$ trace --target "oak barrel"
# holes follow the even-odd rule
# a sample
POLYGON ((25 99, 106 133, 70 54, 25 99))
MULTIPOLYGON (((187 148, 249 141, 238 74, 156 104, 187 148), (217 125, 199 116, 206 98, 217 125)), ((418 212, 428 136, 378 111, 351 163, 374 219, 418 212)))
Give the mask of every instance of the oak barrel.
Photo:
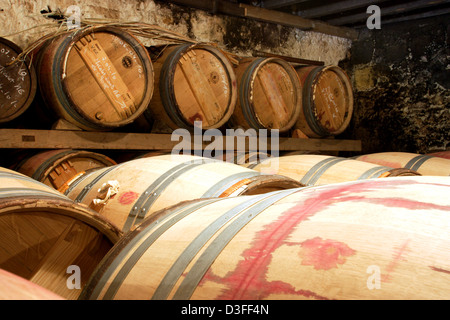
POLYGON ((155 94, 146 113, 156 121, 160 121, 172 129, 182 128, 190 130, 194 128, 194 121, 201 121, 203 129, 219 128, 226 123, 234 111, 237 98, 236 78, 231 64, 221 50, 212 45, 202 44, 182 44, 165 47, 153 62, 155 73, 155 94))
POLYGON ((450 176, 450 159, 447 159, 433 156, 406 152, 381 152, 379 153, 367 154, 354 157, 354 159, 385 166, 389 166, 393 168, 404 168, 413 170, 423 175, 444 176, 450 176))
POLYGON ((39 152, 27 157, 15 166, 14 170, 19 172, 56 189, 63 187, 65 183, 77 175, 92 169, 111 166, 117 164, 114 160, 105 155, 99 153, 83 150, 61 149, 49 150, 39 152))
POLYGON ((0 268, 17 275, 59 295, 67 299, 77 299, 83 287, 91 274, 101 260, 122 235, 120 230, 111 223, 94 211, 81 204, 76 203, 52 188, 29 177, 8 169, 0 168, 0 268), (72 283, 80 287, 71 289, 68 284, 71 274, 67 271, 70 266, 79 266, 79 277, 72 283))
POLYGON ((301 65, 295 67, 298 76, 302 85, 302 110, 294 127, 300 130, 309 137, 316 138, 338 135, 344 131, 349 125, 353 112, 353 91, 351 81, 345 71, 337 66, 332 65, 326 66, 317 66, 301 65))
POLYGON ((251 300, 337 299, 346 300, 369 299, 413 300, 418 299, 449 299, 450 239, 450 199, 446 196, 450 191, 449 178, 417 176, 362 180, 317 187, 283 190, 260 195, 190 201, 161 211, 157 215, 145 219, 138 228, 124 235, 103 261, 84 288, 80 299, 96 299, 251 300))
POLYGON ((68 32, 54 39, 48 40, 40 49, 37 54, 37 71, 41 95, 50 109, 55 112, 55 116, 64 119, 85 130, 109 130, 129 124, 142 115, 147 107, 152 97, 154 82, 153 67, 147 50, 136 38, 124 30, 111 27, 90 27, 72 32, 68 32))
POLYGON ((441 151, 429 153, 427 155, 431 156, 444 158, 446 159, 450 159, 450 150, 446 150, 448 151, 441 151))
POLYGON ((35 70, 28 58, 22 61, 11 62, 22 52, 22 49, 14 43, 6 39, 0 37, 0 123, 9 122, 23 114, 32 103, 36 93, 37 87, 37 82, 35 70))
POLYGON ((32 282, 7 271, 0 269, 0 300, 63 300, 63 298, 48 290, 32 282))
POLYGON ((308 186, 329 184, 350 181, 375 178, 402 176, 417 176, 421 174, 408 169, 387 167, 348 158, 324 155, 304 154, 287 155, 276 158, 271 158, 261 161, 255 161, 251 163, 243 164, 245 167, 260 171, 264 170, 269 166, 275 169, 267 173, 283 175, 298 181, 303 184, 308 186))
POLYGON ((128 161, 112 167, 98 169, 82 176, 69 183, 69 187, 65 193, 69 198, 87 205, 94 209, 125 231, 129 230, 140 223, 144 217, 148 216, 159 210, 185 200, 200 198, 223 197, 247 194, 257 194, 271 191, 303 186, 296 181, 287 177, 275 175, 268 175, 233 164, 214 159, 184 155, 162 155, 128 161))
POLYGON ((283 59, 271 57, 269 58, 242 58, 235 70, 236 75, 238 82, 238 91, 239 93, 235 111, 230 120, 230 124, 235 127, 241 127, 244 129, 276 129, 282 132, 288 131, 295 123, 301 111, 301 86, 297 75, 293 67, 283 59))

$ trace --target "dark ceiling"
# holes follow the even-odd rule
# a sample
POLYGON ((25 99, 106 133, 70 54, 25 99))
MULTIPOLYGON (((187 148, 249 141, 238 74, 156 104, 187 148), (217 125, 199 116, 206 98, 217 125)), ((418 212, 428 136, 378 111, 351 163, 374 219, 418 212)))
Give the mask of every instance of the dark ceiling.
POLYGON ((365 12, 370 5, 376 5, 380 8, 381 14, 381 22, 383 24, 431 17, 450 13, 450 0, 382 0, 302 0, 254 0, 240 1, 228 0, 229 2, 242 3, 267 9, 280 11, 296 15, 305 18, 319 20, 335 26, 357 27, 366 26, 366 22, 371 13, 365 12))

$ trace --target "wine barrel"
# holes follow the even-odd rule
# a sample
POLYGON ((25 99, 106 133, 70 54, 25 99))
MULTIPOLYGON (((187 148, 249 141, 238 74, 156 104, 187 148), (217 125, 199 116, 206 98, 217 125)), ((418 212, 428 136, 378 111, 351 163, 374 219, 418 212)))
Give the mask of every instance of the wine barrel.
POLYGON ((298 154, 300 155, 290 155, 277 158, 269 158, 263 161, 244 164, 245 167, 259 171, 265 170, 268 166, 275 168, 272 173, 286 176, 298 181, 304 185, 310 186, 315 185, 322 185, 350 181, 375 178, 402 176, 417 176, 421 174, 411 170, 400 168, 392 168, 347 158, 324 155, 298 154))
POLYGON ((277 129, 281 132, 286 132, 294 125, 301 111, 301 86, 297 75, 294 69, 289 63, 284 60, 279 58, 270 57, 268 58, 244 58, 240 60, 238 65, 235 69, 236 76, 238 81, 238 91, 239 93, 235 111, 230 120, 231 126, 246 129, 277 129))
POLYGON ((14 43, 6 39, 0 37, 0 123, 9 122, 23 114, 31 104, 35 96, 37 89, 37 82, 35 70, 33 66, 28 59, 10 64, 23 50, 14 43))
POLYGON ((37 54, 37 71, 41 94, 49 108, 55 112, 55 116, 66 120, 83 129, 92 131, 109 130, 130 124, 144 113, 152 97, 154 82, 153 67, 147 50, 135 37, 122 29, 110 27, 91 27, 65 33, 56 38, 48 40, 39 50, 37 54))
POLYGON ((426 155, 404 152, 381 152, 379 153, 367 154, 354 157, 354 159, 367 162, 395 168, 404 168, 413 170, 423 175, 444 176, 450 176, 450 160, 439 157, 434 157, 430 155, 426 155))
POLYGON ((28 157, 17 164, 14 170, 26 175, 32 178, 56 189, 63 187, 65 183, 74 177, 87 171, 92 169, 111 166, 117 163, 105 155, 89 151, 66 149, 57 149, 55 150, 49 150, 40 152, 28 157))
POLYGON ((442 151, 429 153, 427 155, 435 157, 445 158, 446 159, 450 159, 450 150, 446 151, 442 151))
POLYGON ((64 300, 63 298, 48 290, 25 279, 7 271, 0 269, 0 283, 2 283, 0 290, 0 300, 64 300))
POLYGON ((223 150, 222 154, 218 154, 207 156, 212 158, 240 165, 242 164, 251 163, 255 161, 260 161, 271 156, 265 152, 253 151, 249 152, 245 151, 229 151, 223 150))
POLYGON ((182 44, 165 47, 153 62, 155 73, 155 93, 147 112, 156 122, 160 121, 172 129, 182 128, 193 130, 195 121, 201 121, 203 129, 219 128, 227 122, 234 110, 237 98, 235 74, 231 64, 223 53, 214 46, 203 44, 182 44))
POLYGON ((139 227, 123 236, 103 261, 83 290, 80 299, 222 300, 282 300, 319 299, 364 300, 449 299, 450 237, 448 230, 450 226, 450 200, 447 196, 450 191, 449 178, 416 176, 354 181, 318 187, 283 190, 260 195, 190 201, 161 211, 155 216, 146 218, 139 227))
POLYGON ((152 214, 156 211, 185 200, 200 198, 223 197, 247 194, 258 194, 281 189, 298 187, 303 186, 296 181, 287 177, 274 175, 266 175, 259 172, 236 165, 218 160, 194 156, 180 155, 164 155, 132 160, 112 167, 98 169, 82 176, 69 183, 69 188, 64 192, 68 197, 89 206, 110 220, 125 232, 140 223, 144 217, 152 214), (114 195, 111 191, 107 199, 107 190, 114 190, 114 195))
POLYGON ((303 90, 302 99, 302 110, 294 127, 300 130, 309 137, 314 138, 318 138, 337 135, 343 132, 349 126, 353 111, 353 91, 350 79, 343 69, 333 65, 325 66, 314 66, 303 65, 295 67, 301 82, 303 90))
POLYGON ((76 203, 52 188, 29 177, 8 169, 0 168, 0 235, 0 268, 17 275, 59 295, 67 299, 77 299, 83 287, 98 264, 122 235, 120 230, 99 214, 83 205, 76 203), (79 277, 71 281, 69 269, 71 265, 79 268, 79 277), (80 286, 72 288, 67 283, 80 286))

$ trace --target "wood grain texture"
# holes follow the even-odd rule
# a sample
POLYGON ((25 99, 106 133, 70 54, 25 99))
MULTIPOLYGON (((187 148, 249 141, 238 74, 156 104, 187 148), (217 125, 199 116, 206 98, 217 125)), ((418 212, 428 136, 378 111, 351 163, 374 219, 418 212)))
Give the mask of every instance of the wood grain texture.
POLYGON ((412 169, 424 175, 441 176, 450 176, 450 159, 439 157, 435 157, 431 155, 426 155, 404 152, 379 152, 381 153, 366 154, 355 157, 358 160, 381 165, 386 165, 395 168, 403 168, 412 169))
POLYGON ((113 224, 85 206, 75 203, 54 189, 31 178, 11 170, 1 168, 0 173, 0 231, 0 268, 24 278, 66 299, 76 299, 87 280, 100 261, 119 238, 122 234, 113 224), (67 286, 68 277, 67 268, 72 265, 80 267, 80 289, 72 289, 67 286))
POLYGON ((351 120, 353 112, 353 91, 350 79, 342 69, 336 66, 327 66, 323 67, 311 66, 297 66, 296 70, 302 83, 303 93, 302 105, 303 113, 302 111, 294 127, 299 129, 310 137, 320 137, 337 135, 343 132, 348 126, 351 120))
POLYGON ((114 160, 102 154, 94 152, 80 150, 66 149, 58 149, 39 152, 29 156, 18 164, 14 169, 15 170, 54 188, 57 189, 61 188, 64 184, 75 176, 91 169, 111 166, 117 164, 114 160))
POLYGON ((168 154, 137 159, 128 161, 113 167, 101 168, 80 177, 69 183, 69 187, 65 193, 70 199, 80 202, 97 211, 125 231, 138 225, 143 218, 151 215, 158 211, 181 201, 199 198, 234 196, 246 194, 256 194, 302 186, 302 184, 287 177, 274 175, 264 175, 256 171, 233 164, 217 160, 195 156, 168 154), (106 202, 99 205, 95 205, 95 199, 102 199, 101 187, 110 181, 116 181, 119 187, 117 193, 106 202))
POLYGON ((203 129, 218 128, 227 122, 234 110, 237 98, 235 74, 230 62, 220 50, 212 45, 200 44, 194 45, 184 44, 163 48, 157 59, 153 62, 155 69, 155 96, 152 100, 148 110, 154 119, 161 121, 173 129, 181 128, 192 129, 195 121, 202 121, 203 129))
POLYGON ((266 159, 262 161, 254 161, 242 165, 251 168, 254 170, 260 171, 270 167, 273 161, 277 161, 277 166, 272 166, 277 169, 272 173, 287 176, 301 182, 306 185, 323 185, 364 179, 400 176, 416 176, 421 174, 414 171, 405 169, 400 170, 375 164, 352 159, 325 155, 304 154, 302 155, 287 155, 274 159, 266 159))
POLYGON ((12 42, 4 38, 0 38, 0 123, 8 122, 18 117, 26 111, 31 104, 35 96, 37 88, 37 82, 35 70, 33 66, 28 59, 10 64, 23 50, 12 42))
POLYGON ((245 129, 277 129, 281 132, 285 132, 293 126, 299 115, 301 110, 301 99, 302 93, 300 83, 293 67, 288 63, 282 59, 273 57, 267 58, 243 58, 235 68, 235 72, 238 80, 239 96, 235 111, 231 118, 231 125, 235 127, 241 127, 245 129))
POLYGON ((67 33, 45 44, 38 52, 36 61, 41 90, 46 102, 57 117, 62 118, 85 130, 108 130, 130 124, 143 113, 147 107, 153 94, 154 77, 152 64, 146 48, 134 37, 122 29, 104 27, 96 28, 86 28, 75 34, 67 33))
POLYGON ((355 181, 324 186, 280 191, 270 194, 186 202, 159 212, 159 216, 146 219, 139 227, 120 240, 81 295, 82 299, 148 299, 262 300, 266 299, 295 300, 311 299, 320 300, 334 299, 347 300, 432 300, 449 299, 448 281, 449 259, 449 198, 442 195, 448 194, 450 186, 448 178, 419 176, 355 181))

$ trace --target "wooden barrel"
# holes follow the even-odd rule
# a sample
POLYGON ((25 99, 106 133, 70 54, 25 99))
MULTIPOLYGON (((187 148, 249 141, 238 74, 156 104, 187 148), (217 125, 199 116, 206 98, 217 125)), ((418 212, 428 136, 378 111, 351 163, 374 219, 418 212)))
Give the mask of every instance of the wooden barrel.
POLYGON ((165 155, 133 160, 112 167, 99 169, 75 179, 69 186, 65 193, 69 198, 87 205, 94 209, 125 231, 140 223, 144 217, 150 215, 159 210, 185 200, 200 198, 223 197, 247 194, 257 194, 271 191, 303 186, 294 180, 284 176, 268 175, 233 164, 213 159, 194 156, 176 155, 165 155), (106 199, 105 193, 113 188, 112 182, 115 183, 115 193, 106 199))
POLYGON ((55 39, 50 40, 38 51, 37 71, 41 94, 49 107, 55 112, 55 116, 64 119, 85 130, 109 130, 129 124, 142 115, 152 98, 154 82, 153 67, 146 48, 132 35, 121 29, 109 27, 91 27, 71 32, 67 32, 55 39))
POLYGON ((242 164, 251 163, 257 161, 261 161, 271 156, 267 152, 252 151, 251 152, 245 151, 227 151, 225 150, 220 154, 211 155, 211 158, 220 160, 240 165, 242 164))
POLYGON ((430 153, 428 153, 429 156, 445 158, 446 159, 450 159, 450 150, 446 151, 442 151, 430 153))
POLYGON ((235 111, 231 118, 230 124, 235 127, 241 127, 245 129, 277 129, 281 132, 285 132, 291 128, 295 123, 301 111, 301 85, 294 69, 289 63, 282 59, 271 57, 269 58, 242 58, 235 70, 236 75, 238 82, 238 100, 235 111))
POLYGON ((439 157, 434 157, 430 155, 426 155, 404 152, 382 152, 380 153, 376 153, 363 155, 354 157, 354 159, 385 166, 389 166, 393 168, 404 168, 413 170, 423 175, 444 176, 450 176, 450 160, 439 157))
POLYGON ((77 299, 84 285, 100 261, 118 240, 122 234, 116 227, 94 211, 81 204, 76 203, 52 188, 29 177, 8 169, 0 168, 0 235, 0 268, 15 274, 49 290, 66 299, 77 299), (71 273, 67 270, 71 266, 79 266, 78 278, 71 280, 71 273), (67 284, 79 285, 78 289, 67 284))
POLYGON ((315 185, 322 185, 350 181, 374 178, 402 176, 416 176, 421 174, 411 170, 400 168, 392 168, 347 158, 324 155, 301 154, 297 155, 290 155, 277 158, 269 158, 260 162, 256 162, 244 164, 245 167, 258 171, 262 171, 269 167, 274 168, 270 173, 282 175, 286 176, 298 181, 304 185, 310 186, 315 185))
POLYGON ((447 178, 418 176, 355 181, 318 187, 284 190, 261 195, 191 201, 163 210, 156 215, 145 219, 139 227, 123 236, 103 261, 84 289, 80 299, 96 299, 251 300, 338 299, 347 300, 368 299, 372 300, 383 299, 403 300, 410 299, 450 299, 450 283, 447 278, 450 267, 450 214, 450 200, 447 196, 450 191, 450 182, 447 178))
POLYGON ((23 50, 12 42, 6 39, 0 37, 0 123, 8 122, 18 117, 26 111, 31 104, 35 96, 37 88, 37 83, 35 69, 28 59, 24 61, 19 61, 9 65, 23 50))
POLYGON ((224 54, 214 46, 203 44, 183 44, 166 47, 153 62, 155 70, 155 93, 147 112, 156 121, 161 121, 172 129, 183 128, 190 130, 194 128, 194 121, 201 121, 203 129, 218 128, 224 125, 233 113, 237 99, 236 80, 233 68, 224 54))
POLYGON ((302 65, 295 68, 299 76, 303 88, 302 101, 302 110, 294 127, 299 129, 309 137, 316 138, 338 135, 344 131, 349 125, 353 111, 353 91, 350 79, 343 69, 333 65, 327 66, 307 66, 302 65))
POLYGON ((19 163, 14 169, 15 170, 32 178, 56 189, 63 187, 67 181, 71 180, 76 176, 92 169, 111 166, 117 164, 114 160, 102 154, 89 151, 66 149, 58 149, 54 150, 49 150, 40 152, 28 157, 19 163))
POLYGON ((0 269, 0 283, 2 284, 0 288, 0 300, 63 300, 62 297, 32 282, 7 271, 0 269))

